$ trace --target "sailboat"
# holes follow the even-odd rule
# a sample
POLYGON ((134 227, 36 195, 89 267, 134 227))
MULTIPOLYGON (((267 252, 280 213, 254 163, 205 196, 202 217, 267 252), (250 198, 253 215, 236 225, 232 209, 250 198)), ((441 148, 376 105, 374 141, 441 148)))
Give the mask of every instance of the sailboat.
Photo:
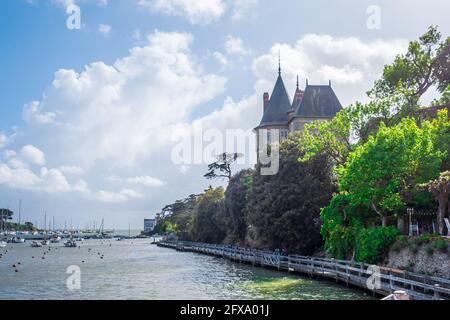
POLYGON ((31 247, 39 248, 43 246, 43 244, 39 242, 35 241, 33 241, 31 245, 31 247))
POLYGON ((60 243, 61 239, 61 237, 57 236, 53 237, 50 241, 52 243, 57 244, 55 243, 60 243))

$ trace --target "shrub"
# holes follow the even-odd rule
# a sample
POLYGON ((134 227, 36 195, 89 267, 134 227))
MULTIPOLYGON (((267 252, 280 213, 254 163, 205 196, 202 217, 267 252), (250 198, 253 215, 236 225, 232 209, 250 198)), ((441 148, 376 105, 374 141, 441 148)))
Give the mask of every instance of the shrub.
POLYGON ((410 251, 414 254, 417 254, 418 250, 418 246, 413 242, 411 242, 409 243, 409 247, 410 251))
POLYGON ((438 250, 444 253, 447 252, 448 247, 447 242, 443 239, 438 239, 433 242, 433 247, 438 250))
POLYGON ((391 248, 394 252, 399 253, 405 246, 403 245, 405 244, 400 241, 396 241, 391 247, 391 248))
POLYGON ((395 228, 391 227, 380 227, 374 228, 362 229, 359 234, 357 238, 356 247, 356 257, 358 261, 363 261, 369 263, 376 263, 382 260, 384 254, 386 250, 396 239, 399 234, 399 230, 395 228))
POLYGON ((432 245, 428 245, 426 248, 426 253, 431 256, 434 254, 434 247, 432 245))

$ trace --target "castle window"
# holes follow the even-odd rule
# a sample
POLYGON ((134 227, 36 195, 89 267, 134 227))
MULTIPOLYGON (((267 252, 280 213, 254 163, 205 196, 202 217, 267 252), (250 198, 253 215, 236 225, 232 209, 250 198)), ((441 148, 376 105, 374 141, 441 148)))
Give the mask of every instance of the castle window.
POLYGON ((281 130, 280 133, 280 140, 284 140, 288 138, 288 131, 286 130, 281 130))
POLYGON ((272 134, 270 130, 268 130, 267 133, 267 143, 270 144, 272 143, 272 134))

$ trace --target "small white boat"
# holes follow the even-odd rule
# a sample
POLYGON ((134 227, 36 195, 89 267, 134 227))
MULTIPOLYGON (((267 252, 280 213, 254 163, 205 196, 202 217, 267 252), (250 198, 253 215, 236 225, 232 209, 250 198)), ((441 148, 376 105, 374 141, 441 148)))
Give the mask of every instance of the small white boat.
POLYGON ((59 243, 60 243, 61 239, 62 238, 58 236, 58 237, 53 238, 49 241, 54 244, 59 243))
POLYGON ((71 239, 67 241, 64 244, 65 247, 73 248, 77 247, 77 243, 73 240, 71 239))
POLYGON ((13 237, 11 241, 13 243, 25 243, 25 239, 20 237, 13 237))
POLYGON ((44 240, 40 243, 44 246, 48 246, 50 243, 50 241, 48 240, 44 240))
POLYGON ((0 248, 5 248, 7 245, 7 243, 3 241, 0 241, 0 248))
POLYGON ((79 237, 74 240, 78 242, 83 242, 84 240, 84 238, 80 237, 79 237))
POLYGON ((35 241, 33 241, 31 245, 31 247, 33 247, 38 248, 43 246, 42 243, 35 241))

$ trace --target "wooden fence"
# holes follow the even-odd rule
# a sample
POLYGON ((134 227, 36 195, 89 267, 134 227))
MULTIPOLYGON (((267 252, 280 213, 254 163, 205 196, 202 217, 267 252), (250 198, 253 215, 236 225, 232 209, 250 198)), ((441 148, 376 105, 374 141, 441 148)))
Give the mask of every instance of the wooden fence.
POLYGON ((415 300, 450 300, 450 280, 405 271, 349 261, 293 255, 285 256, 271 252, 231 246, 186 242, 160 241, 157 246, 184 251, 199 253, 224 258, 241 263, 247 263, 255 266, 275 268, 281 271, 296 272, 311 276, 332 279, 339 282, 355 286, 386 296, 398 290, 404 291, 415 300))

